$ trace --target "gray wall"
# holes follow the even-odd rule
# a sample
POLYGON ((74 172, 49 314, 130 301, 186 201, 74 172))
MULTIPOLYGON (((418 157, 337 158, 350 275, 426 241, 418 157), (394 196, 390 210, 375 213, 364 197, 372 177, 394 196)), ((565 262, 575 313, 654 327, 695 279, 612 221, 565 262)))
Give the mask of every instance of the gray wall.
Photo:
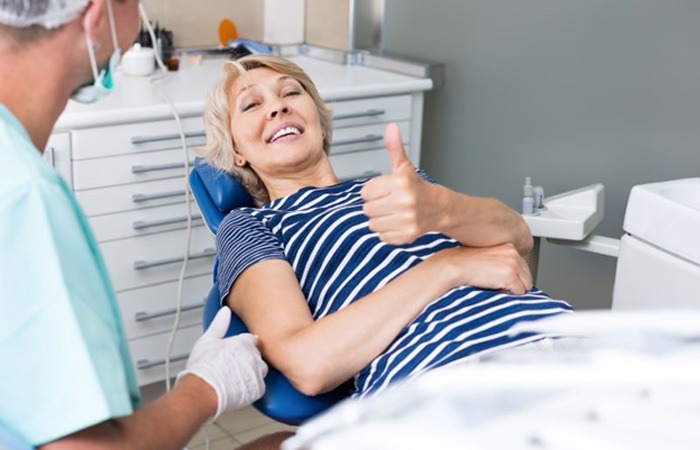
MULTIPOLYGON (((700 175, 700 0, 386 0, 385 50, 446 63, 446 85, 427 95, 424 122, 422 167, 437 180, 454 189, 471 194, 495 197, 518 209, 525 175, 529 175, 551 195, 601 181, 605 186, 605 218, 596 233, 620 238, 628 193, 634 184, 700 175)), ((568 299, 577 309, 610 307, 616 259, 543 243, 538 284, 554 296, 568 299)))

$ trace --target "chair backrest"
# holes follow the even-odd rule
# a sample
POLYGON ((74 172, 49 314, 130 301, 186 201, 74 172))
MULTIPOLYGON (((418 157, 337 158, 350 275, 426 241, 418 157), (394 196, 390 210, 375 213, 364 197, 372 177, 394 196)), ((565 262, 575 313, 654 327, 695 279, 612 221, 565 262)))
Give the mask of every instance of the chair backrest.
MULTIPOLYGON (((254 403, 255 407, 264 414, 278 421, 296 426, 305 420, 322 412, 348 396, 352 388, 351 383, 344 384, 334 390, 315 397, 309 397, 296 390, 281 372, 270 366, 265 380, 266 391, 263 397, 254 403)), ((205 222, 211 231, 215 234, 222 219, 234 208, 254 205, 253 199, 233 176, 223 171, 214 168, 198 157, 189 178, 191 191, 202 213, 205 222)), ((206 300, 203 316, 203 326, 206 331, 221 305, 218 286, 215 282, 206 300)), ((237 315, 233 314, 227 336, 248 332, 247 327, 237 315)))
POLYGON ((238 180, 230 174, 222 170, 215 168, 207 163, 201 158, 195 158, 194 167, 189 176, 190 188, 201 211, 205 222, 210 230, 215 234, 222 219, 233 209, 246 206, 255 206, 252 198, 238 180))

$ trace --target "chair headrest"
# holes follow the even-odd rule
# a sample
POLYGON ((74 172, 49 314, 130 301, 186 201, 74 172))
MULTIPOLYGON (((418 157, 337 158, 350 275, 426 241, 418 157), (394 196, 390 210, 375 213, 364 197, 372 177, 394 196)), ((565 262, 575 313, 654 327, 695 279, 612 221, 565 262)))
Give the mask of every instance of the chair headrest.
POLYGON ((236 178, 227 172, 213 167, 200 158, 195 158, 194 167, 190 175, 190 187, 203 215, 205 221, 214 234, 221 220, 233 209, 246 206, 255 206, 252 198, 236 178))

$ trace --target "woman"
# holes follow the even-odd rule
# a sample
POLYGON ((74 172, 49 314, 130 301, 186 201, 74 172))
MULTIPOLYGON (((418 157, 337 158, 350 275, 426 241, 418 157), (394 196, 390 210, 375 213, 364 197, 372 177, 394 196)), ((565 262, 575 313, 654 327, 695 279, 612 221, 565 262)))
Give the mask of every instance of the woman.
POLYGON ((497 200, 465 196, 431 182, 406 157, 397 125, 388 125, 385 138, 393 173, 368 180, 339 181, 329 162, 332 120, 312 81, 297 65, 278 57, 255 55, 225 64, 225 76, 212 93, 205 115, 208 145, 202 152, 211 164, 237 175, 260 206, 233 211, 222 221, 217 236, 220 261, 217 273, 222 298, 258 337, 263 356, 288 377, 300 391, 310 396, 325 392, 355 376, 356 395, 378 392, 394 381, 439 366, 452 364, 542 339, 533 335, 508 336, 507 327, 520 320, 532 320, 571 310, 565 302, 552 300, 540 291, 531 291, 532 279, 522 256, 530 250, 533 240, 521 216, 497 200))

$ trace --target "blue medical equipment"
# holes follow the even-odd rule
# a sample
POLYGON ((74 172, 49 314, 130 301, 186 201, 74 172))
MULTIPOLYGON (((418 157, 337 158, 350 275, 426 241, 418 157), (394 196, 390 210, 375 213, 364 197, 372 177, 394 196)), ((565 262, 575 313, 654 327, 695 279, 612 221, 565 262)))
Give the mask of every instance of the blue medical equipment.
MULTIPOLYGON (((253 405, 262 413, 280 422, 295 425, 323 411, 349 395, 351 387, 346 383, 332 391, 313 397, 305 395, 295 389, 282 373, 270 365, 268 374, 265 379, 266 387, 265 395, 253 405)), ((190 188, 198 204, 205 222, 211 231, 215 234, 222 219, 234 208, 254 205, 253 200, 239 182, 231 175, 209 165, 200 158, 197 158, 189 177, 190 188)), ((216 281, 206 300, 203 316, 204 330, 208 327, 220 307, 220 298, 218 285, 216 281)), ((233 313, 227 336, 248 332, 247 328, 237 315, 233 313)))

